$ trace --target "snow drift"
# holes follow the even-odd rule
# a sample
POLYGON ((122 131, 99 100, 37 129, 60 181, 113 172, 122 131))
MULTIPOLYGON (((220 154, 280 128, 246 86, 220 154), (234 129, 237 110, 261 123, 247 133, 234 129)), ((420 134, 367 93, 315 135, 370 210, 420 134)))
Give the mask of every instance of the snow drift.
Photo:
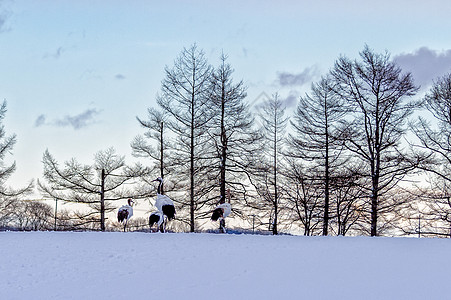
POLYGON ((449 299, 448 291, 451 245, 448 239, 384 238, 354 237, 320 237, 199 234, 177 233, 173 234, 76 232, 2 232, 0 236, 1 241, 0 252, 0 299, 334 299, 449 299))

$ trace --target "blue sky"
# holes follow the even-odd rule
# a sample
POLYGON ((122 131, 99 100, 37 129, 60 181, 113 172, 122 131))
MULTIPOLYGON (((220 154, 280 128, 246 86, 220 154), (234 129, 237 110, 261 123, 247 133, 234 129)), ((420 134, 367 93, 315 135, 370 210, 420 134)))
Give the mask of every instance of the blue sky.
POLYGON ((269 95, 277 92, 294 108, 298 97, 309 89, 311 83, 327 72, 340 55, 356 58, 366 43, 377 52, 388 50, 404 69, 411 72, 424 91, 434 78, 451 71, 451 1, 406 1, 245 1, 57 1, 28 1, 0 0, 0 99, 7 99, 8 110, 4 125, 8 134, 16 133, 18 141, 9 160, 16 160, 17 170, 11 181, 12 186, 19 186, 32 179, 42 177, 42 155, 46 148, 61 162, 73 157, 86 164, 92 163, 94 154, 109 147, 115 147, 118 153, 130 157, 130 143, 134 136, 143 133, 135 117, 145 117, 147 108, 154 105, 166 65, 170 66, 182 49, 195 43, 204 50, 211 64, 217 65, 222 51, 226 53, 235 71, 235 81, 243 79, 248 87, 248 102, 255 102, 263 92, 269 95))

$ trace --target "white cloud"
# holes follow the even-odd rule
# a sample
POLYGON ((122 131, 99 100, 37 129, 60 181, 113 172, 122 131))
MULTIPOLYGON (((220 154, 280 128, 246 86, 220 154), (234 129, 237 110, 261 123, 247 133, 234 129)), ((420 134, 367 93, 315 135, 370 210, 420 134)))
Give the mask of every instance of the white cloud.
POLYGON ((88 109, 83 112, 79 114, 75 115, 67 115, 62 118, 57 119, 51 122, 47 122, 46 116, 42 113, 35 121, 35 127, 39 127, 44 125, 62 127, 71 127, 76 130, 86 127, 92 124, 96 123, 96 118, 100 113, 100 111, 96 109, 88 109))
POLYGON ((404 53, 394 56, 393 59, 403 70, 411 72, 417 85, 419 85, 423 88, 425 88, 431 84, 433 80, 451 71, 451 49, 442 51, 433 50, 426 47, 422 47, 411 53, 404 53))
POLYGON ((311 66, 313 67, 309 67, 305 68, 302 72, 298 73, 281 72, 279 73, 278 74, 277 82, 282 86, 301 86, 310 83, 316 78, 318 77, 319 73, 318 67, 316 66, 311 66))
POLYGON ((52 58, 57 59, 61 57, 62 53, 66 51, 66 49, 64 47, 60 46, 52 53, 48 53, 44 54, 43 58, 52 58))
POLYGON ((6 31, 8 30, 7 25, 7 21, 11 14, 11 12, 5 8, 3 7, 2 2, 4 2, 0 0, 0 32, 6 31))
POLYGON ((39 127, 43 125, 45 125, 46 121, 46 116, 43 114, 41 114, 35 121, 35 127, 39 127))

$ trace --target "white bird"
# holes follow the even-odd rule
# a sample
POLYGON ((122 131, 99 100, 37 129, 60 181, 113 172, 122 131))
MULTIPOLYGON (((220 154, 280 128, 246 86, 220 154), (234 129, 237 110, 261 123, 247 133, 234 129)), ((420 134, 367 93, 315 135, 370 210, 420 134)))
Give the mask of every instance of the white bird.
POLYGON ((164 232, 164 229, 162 225, 164 221, 164 215, 159 211, 158 211, 151 213, 151 215, 149 217, 149 224, 151 231, 153 226, 156 222, 157 226, 157 230, 156 231, 160 230, 160 232, 164 232))
MULTIPOLYGON (((212 221, 216 221, 219 220, 220 224, 220 231, 225 234, 225 218, 230 215, 231 211, 231 204, 229 203, 222 203, 217 206, 214 210, 212 214, 211 219, 212 221)), ((227 193, 228 199, 230 203, 230 192, 228 189, 227 193)))
MULTIPOLYGON (((165 216, 166 216, 168 221, 169 221, 175 218, 175 207, 173 202, 168 196, 164 195, 161 194, 162 187, 163 183, 163 179, 159 177, 153 181, 158 181, 159 183, 157 190, 156 200, 155 205, 159 212, 160 212, 165 216)), ((163 225, 165 228, 166 221, 164 221, 163 225)))
POLYGON ((128 201, 128 205, 124 205, 119 208, 117 218, 118 216, 118 222, 120 222, 124 223, 124 231, 125 233, 127 223, 129 219, 133 216, 133 210, 132 206, 133 206, 134 202, 133 200, 129 198, 128 201))

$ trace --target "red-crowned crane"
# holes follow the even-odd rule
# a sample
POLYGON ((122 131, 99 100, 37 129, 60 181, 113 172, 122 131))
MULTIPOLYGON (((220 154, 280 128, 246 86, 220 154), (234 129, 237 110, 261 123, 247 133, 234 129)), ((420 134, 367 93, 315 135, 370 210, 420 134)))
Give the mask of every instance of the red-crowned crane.
POLYGON ((163 221, 164 223, 164 215, 159 211, 158 211, 151 213, 151 215, 149 217, 149 224, 151 232, 154 224, 157 224, 157 228, 155 232, 161 231, 159 232, 164 232, 163 221))
POLYGON ((132 206, 133 206, 134 202, 133 200, 129 198, 128 201, 128 205, 124 205, 119 208, 117 218, 118 216, 118 222, 120 222, 124 223, 124 231, 125 233, 127 223, 129 219, 133 216, 133 210, 132 206))
MULTIPOLYGON (((155 205, 159 212, 163 213, 163 217, 166 216, 167 220, 168 221, 169 221, 175 218, 175 207, 173 202, 168 196, 161 194, 163 184, 163 180, 160 176, 158 178, 153 181, 158 181, 159 183, 157 190, 156 200, 155 205)), ((163 227, 165 232, 165 230, 166 220, 163 221, 163 227)))
MULTIPOLYGON (((231 212, 231 204, 229 203, 220 203, 214 210, 212 214, 211 219, 212 221, 216 221, 219 220, 219 224, 220 226, 219 228, 221 233, 225 233, 226 232, 225 225, 225 219, 231 212)), ((230 202, 230 190, 227 190, 227 194, 229 202, 230 202)))

